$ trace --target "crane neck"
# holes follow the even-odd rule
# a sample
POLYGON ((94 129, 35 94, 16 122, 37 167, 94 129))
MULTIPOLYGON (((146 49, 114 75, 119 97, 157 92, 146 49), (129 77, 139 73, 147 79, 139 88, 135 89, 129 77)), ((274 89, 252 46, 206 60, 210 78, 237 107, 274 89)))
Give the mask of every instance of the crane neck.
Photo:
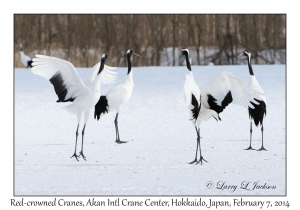
POLYGON ((193 75, 190 63, 188 55, 184 56, 186 57, 186 62, 187 70, 187 74, 191 76, 193 78, 194 78, 193 75))
POLYGON ((192 76, 190 77, 194 79, 193 74, 191 70, 187 70, 186 74, 192 76))
POLYGON ((192 71, 191 68, 190 62, 188 56, 189 55, 184 56, 186 57, 186 64, 189 71, 192 71))
POLYGON ((132 75, 133 73, 132 69, 132 65, 130 57, 132 56, 128 55, 127 56, 128 70, 126 81, 127 82, 131 84, 133 84, 133 79, 132 75))
POLYGON ((99 75, 101 73, 104 68, 104 63, 105 63, 103 59, 101 59, 100 67, 98 73, 99 75))
POLYGON ((99 73, 98 75, 96 75, 94 80, 92 82, 90 86, 90 89, 93 91, 100 91, 101 86, 100 79, 101 81, 101 77, 99 73))
POLYGON ((247 58, 248 62, 249 74, 252 75, 254 75, 254 71, 253 73, 252 67, 250 63, 250 57, 248 57, 248 60, 247 58))
POLYGON ((128 69, 128 73, 127 74, 129 75, 131 73, 132 65, 130 57, 132 56, 128 55, 127 56, 128 69))
POLYGON ((132 84, 133 84, 133 75, 132 77, 133 73, 131 70, 130 73, 127 74, 126 82, 132 84))
POLYGON ((91 90, 96 91, 100 91, 100 81, 101 75, 100 75, 104 68, 104 66, 105 60, 103 59, 101 59, 99 70, 93 81, 91 86, 91 90))

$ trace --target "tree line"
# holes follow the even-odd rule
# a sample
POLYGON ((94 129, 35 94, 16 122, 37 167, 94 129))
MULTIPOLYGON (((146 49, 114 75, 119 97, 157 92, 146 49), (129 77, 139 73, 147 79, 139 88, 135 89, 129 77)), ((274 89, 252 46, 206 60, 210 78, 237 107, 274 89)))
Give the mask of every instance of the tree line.
POLYGON ((22 67, 19 57, 19 44, 23 44, 24 53, 32 57, 37 53, 55 56, 70 61, 77 67, 90 67, 99 62, 104 52, 116 60, 115 66, 126 66, 125 53, 128 49, 132 49, 142 56, 134 61, 134 65, 141 66, 156 66, 165 65, 174 66, 179 65, 180 48, 186 47, 190 50, 192 58, 192 65, 206 65, 210 63, 217 65, 233 65, 238 63, 236 57, 242 50, 248 49, 252 52, 252 64, 263 64, 286 63, 286 14, 281 14, 132 14, 14 14, 14 35, 15 67, 22 67))

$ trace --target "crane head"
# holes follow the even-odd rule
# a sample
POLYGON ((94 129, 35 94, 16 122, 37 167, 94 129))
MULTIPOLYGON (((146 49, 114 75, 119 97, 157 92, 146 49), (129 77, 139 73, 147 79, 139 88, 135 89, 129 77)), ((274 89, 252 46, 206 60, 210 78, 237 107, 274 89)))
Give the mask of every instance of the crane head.
POLYGON ((238 60, 239 60, 243 58, 249 58, 250 61, 251 56, 251 54, 250 50, 247 49, 245 50, 238 56, 238 60))
POLYGON ((105 62, 107 59, 111 60, 113 62, 115 61, 106 54, 103 54, 102 57, 101 61, 105 62))
POLYGON ((103 69, 104 68, 104 64, 106 60, 112 60, 110 61, 114 62, 114 60, 110 58, 107 54, 103 54, 101 60, 101 64, 97 75, 99 75, 103 69))
POLYGON ((134 55, 139 57, 141 56, 136 53, 131 49, 129 49, 126 53, 127 56, 131 56, 134 55))
POLYGON ((180 59, 181 61, 184 56, 188 56, 189 54, 189 50, 186 48, 182 48, 182 55, 181 55, 180 59))

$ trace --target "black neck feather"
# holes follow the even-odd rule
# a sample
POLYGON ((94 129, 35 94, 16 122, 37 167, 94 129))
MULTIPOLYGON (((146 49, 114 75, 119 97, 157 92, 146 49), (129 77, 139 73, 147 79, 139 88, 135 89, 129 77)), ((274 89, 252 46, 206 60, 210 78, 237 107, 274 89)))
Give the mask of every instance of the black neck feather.
POLYGON ((247 60, 248 60, 248 62, 249 74, 252 75, 254 75, 254 73, 252 69, 252 65, 251 67, 249 56, 247 60))
POLYGON ((127 73, 128 75, 131 71, 132 67, 130 56, 131 57, 128 53, 127 57, 128 67, 128 73, 127 73))
POLYGON ((105 60, 103 59, 101 59, 101 62, 100 67, 98 73, 99 75, 101 73, 104 68, 104 64, 105 60))
POLYGON ((186 63, 187 67, 191 72, 191 67, 190 62, 187 54, 186 56, 186 63))

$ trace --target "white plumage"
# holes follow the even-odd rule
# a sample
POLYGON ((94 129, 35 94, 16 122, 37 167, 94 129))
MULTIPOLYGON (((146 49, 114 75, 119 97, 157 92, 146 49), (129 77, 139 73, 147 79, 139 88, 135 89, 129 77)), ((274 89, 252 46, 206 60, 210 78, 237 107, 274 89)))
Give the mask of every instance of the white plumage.
MULTIPOLYGON (((116 70, 116 67, 111 67, 104 64, 104 70, 105 71, 101 72, 100 81, 101 84, 109 84, 114 83, 117 77, 116 76, 117 73, 113 71, 116 70)), ((100 66, 101 62, 97 62, 99 63, 95 64, 89 72, 84 82, 87 86, 90 86, 95 79, 97 72, 100 68, 100 66)))
POLYGON ((25 55, 23 51, 22 44, 20 44, 20 58, 22 63, 26 68, 31 67, 32 67, 32 60, 29 56, 25 55))
POLYGON ((53 57, 42 55, 37 55, 33 60, 32 73, 39 75, 50 81, 53 85, 58 98, 57 102, 71 102, 73 103, 62 108, 76 115, 78 124, 76 134, 75 150, 73 155, 78 161, 78 157, 82 156, 86 160, 83 154, 83 139, 85 127, 88 120, 90 111, 96 104, 100 96, 100 83, 110 84, 116 80, 116 73, 112 71, 103 64, 107 59, 111 59, 103 53, 101 61, 93 67, 88 75, 85 84, 80 78, 74 66, 70 62, 53 57), (76 154, 78 131, 79 125, 82 117, 84 117, 84 126, 82 132, 82 146, 79 155, 76 154))
POLYGON ((203 104, 202 100, 200 99, 201 95, 201 91, 199 87, 194 80, 192 72, 187 72, 183 90, 181 92, 178 98, 176 103, 177 105, 176 109, 180 109, 184 107, 188 108, 189 112, 189 118, 195 126, 200 125, 200 124, 203 120, 205 121, 213 117, 217 119, 218 117, 218 113, 213 110, 209 109, 208 110, 205 106, 201 107, 203 104), (191 103, 193 98, 194 96, 194 103, 191 103), (194 113, 198 110, 196 109, 200 109, 198 113, 194 113), (196 108, 194 112, 192 111, 195 107, 196 108), (199 106, 197 107, 194 106, 199 106))
POLYGON ((260 95, 260 99, 262 99, 265 103, 266 101, 266 96, 263 94, 265 94, 263 89, 262 88, 259 84, 255 76, 254 75, 250 75, 249 83, 249 87, 254 90, 255 90, 260 93, 263 93, 260 95))
POLYGON ((201 154, 200 139, 200 124, 204 121, 208 120, 212 117, 216 119, 217 121, 222 119, 218 116, 231 102, 245 107, 253 107, 251 103, 257 104, 257 102, 253 99, 260 94, 253 90, 241 79, 235 76, 228 72, 222 72, 217 75, 213 80, 203 86, 199 87, 194 80, 194 79, 190 63, 188 57, 189 57, 189 53, 188 49, 184 48, 182 50, 182 57, 186 58, 187 71, 186 76, 184 87, 178 98, 177 103, 177 109, 183 107, 188 108, 189 112, 190 118, 196 130, 197 134, 197 144, 195 160, 189 163, 202 163, 203 158, 201 154), (198 147, 199 145, 200 157, 199 162, 197 159, 197 155, 198 147))
POLYGON ((107 92, 106 97, 108 101, 109 108, 109 111, 114 111, 121 112, 119 111, 123 108, 122 107, 130 98, 131 97, 134 86, 132 79, 130 79, 130 76, 128 76, 124 83, 118 85, 112 89, 107 92))
POLYGON ((208 95, 212 95, 217 101, 216 102, 217 105, 222 106, 222 102, 230 90, 232 97, 232 103, 246 107, 251 106, 253 109, 253 105, 249 101, 253 101, 253 97, 258 94, 250 88, 248 86, 243 80, 239 78, 228 72, 222 71, 224 72, 219 73, 215 78, 208 83, 200 87, 202 95, 202 101, 205 107, 209 108, 208 99, 208 95))
POLYGON ((115 125, 116 133, 116 142, 119 143, 125 143, 125 141, 121 141, 119 136, 118 121, 118 115, 120 112, 123 106, 130 98, 131 97, 134 86, 134 84, 132 76, 132 70, 131 61, 130 59, 132 55, 138 56, 140 55, 136 54, 133 50, 128 50, 126 54, 126 56, 128 64, 128 71, 127 76, 124 82, 109 90, 106 95, 100 97, 99 101, 98 102, 95 107, 95 111, 94 115, 95 119, 99 120, 102 115, 109 112, 116 111, 115 125))
POLYGON ((249 107, 248 110, 250 122, 250 146, 245 150, 253 150, 251 143, 252 139, 252 121, 257 126, 261 125, 262 139, 262 145, 260 149, 257 150, 259 151, 266 150, 263 145, 263 130, 264 132, 263 125, 263 120, 266 115, 266 97, 262 88, 259 84, 254 74, 251 64, 251 54, 249 50, 245 50, 241 55, 240 53, 239 59, 242 58, 247 58, 248 67, 249 71, 250 78, 249 83, 249 87, 261 93, 260 97, 256 99, 257 104, 253 106, 255 107, 249 107))

